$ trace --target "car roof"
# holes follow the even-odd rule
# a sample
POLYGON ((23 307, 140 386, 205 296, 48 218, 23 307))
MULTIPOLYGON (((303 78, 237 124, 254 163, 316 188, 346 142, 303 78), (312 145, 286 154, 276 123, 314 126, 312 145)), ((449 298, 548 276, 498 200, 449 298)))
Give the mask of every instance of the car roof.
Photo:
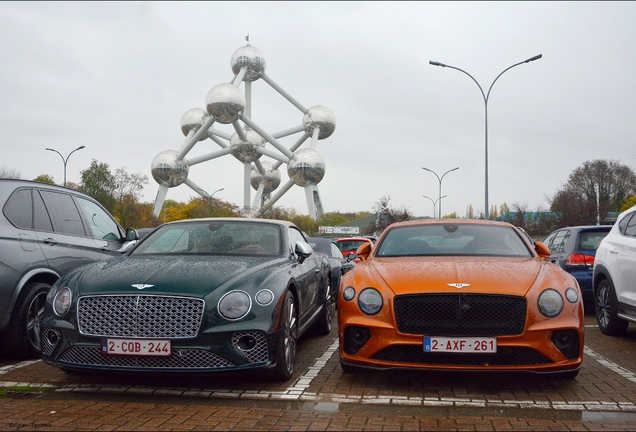
POLYGON ((0 178, 0 188, 4 184, 15 183, 16 187, 21 186, 35 187, 49 189, 57 190, 79 194, 86 196, 87 195, 77 190, 53 184, 35 181, 22 179, 0 178))
POLYGON ((186 219, 164 223, 167 224, 174 224, 190 222, 198 221, 221 222, 219 221, 236 222, 238 221, 243 222, 248 222, 269 223, 283 225, 287 227, 293 227, 299 229, 294 223, 288 221, 275 219, 253 218, 231 217, 221 217, 217 218, 204 218, 186 219))
POLYGON ((507 222, 481 219, 420 219, 415 220, 392 223, 388 228, 398 226, 428 225, 451 225, 455 224, 472 225, 488 225, 505 226, 515 228, 515 226, 507 222))

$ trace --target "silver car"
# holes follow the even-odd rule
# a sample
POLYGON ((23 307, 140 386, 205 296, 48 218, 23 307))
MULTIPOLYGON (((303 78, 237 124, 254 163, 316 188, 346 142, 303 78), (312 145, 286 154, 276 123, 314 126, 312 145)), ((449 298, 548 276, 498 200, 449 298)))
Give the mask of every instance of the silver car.
POLYGON ((0 349, 16 358, 35 358, 41 356, 40 321, 48 291, 57 279, 80 265, 121 255, 137 238, 136 230, 124 231, 111 215, 94 199, 76 191, 58 186, 24 180, 0 179, 0 283, 0 349))

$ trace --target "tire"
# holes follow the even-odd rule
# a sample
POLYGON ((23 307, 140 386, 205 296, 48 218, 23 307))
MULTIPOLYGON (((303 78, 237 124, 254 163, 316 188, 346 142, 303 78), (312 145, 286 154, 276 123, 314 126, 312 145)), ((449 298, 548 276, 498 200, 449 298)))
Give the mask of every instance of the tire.
POLYGON ((7 351, 10 356, 20 359, 41 358, 42 348, 40 336, 40 323, 47 295, 51 287, 48 284, 39 282, 32 282, 25 285, 19 298, 15 306, 8 326, 4 336, 7 351))
POLYGON ((334 300, 332 294, 331 288, 328 282, 325 291, 325 296, 322 310, 316 324, 316 329, 320 335, 327 335, 331 333, 332 327, 332 323, 334 312, 334 300))
POLYGON ((629 322, 622 320, 618 317, 618 309, 616 297, 612 283, 607 279, 603 279, 599 284, 595 294, 595 308, 597 321, 599 328, 603 334, 611 336, 624 336, 626 332, 629 322))
POLYGON ((295 369, 295 362, 297 346, 298 332, 298 323, 296 302, 292 293, 288 291, 286 292, 281 317, 281 325, 277 350, 276 364, 273 375, 278 380, 285 381, 291 378, 295 369))

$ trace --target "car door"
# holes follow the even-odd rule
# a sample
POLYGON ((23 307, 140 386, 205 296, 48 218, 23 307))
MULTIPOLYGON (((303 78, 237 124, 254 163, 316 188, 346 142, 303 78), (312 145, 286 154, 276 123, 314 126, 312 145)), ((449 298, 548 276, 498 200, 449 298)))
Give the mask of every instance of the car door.
POLYGON ((61 275, 80 265, 96 261, 102 258, 100 250, 101 246, 92 238, 87 235, 86 229, 78 209, 71 195, 66 193, 34 189, 33 193, 34 211, 34 227, 37 240, 50 266, 61 275))
POLYGON ((102 208, 97 204, 87 199, 76 196, 75 199, 89 229, 88 236, 92 237, 97 244, 104 259, 121 255, 124 242, 124 235, 123 231, 114 219, 102 208))
MULTIPOLYGON (((312 253, 309 257, 295 267, 295 276, 298 286, 296 287, 300 297, 300 304, 299 306, 301 322, 303 322, 311 316, 311 313, 317 305, 317 296, 320 288, 319 284, 320 268, 317 264, 318 254, 312 253)), ((289 232, 290 244, 293 250, 297 241, 301 241, 306 242, 306 239, 300 231, 293 227, 289 227, 288 232, 289 232)))
POLYGON ((549 260, 554 263, 564 268, 564 261, 567 257, 569 253, 567 249, 567 243, 569 239, 571 234, 571 230, 567 229, 562 229, 557 232, 552 241, 549 247, 551 255, 549 260))
MULTIPOLYGON (((618 302, 636 306, 636 265, 636 211, 624 218, 627 222, 618 236, 612 236, 608 250, 610 256, 614 261, 614 265, 611 273, 616 291, 618 302)), ((610 238, 608 235, 603 241, 610 238)))

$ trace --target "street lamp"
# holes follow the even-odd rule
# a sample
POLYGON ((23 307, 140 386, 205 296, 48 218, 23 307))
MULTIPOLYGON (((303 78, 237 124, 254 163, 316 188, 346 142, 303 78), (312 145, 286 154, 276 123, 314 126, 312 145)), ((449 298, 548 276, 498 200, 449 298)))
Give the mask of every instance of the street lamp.
POLYGON ((445 172, 441 177, 441 178, 433 171, 427 168, 423 167, 422 168, 423 170, 428 171, 432 173, 438 178, 439 184, 439 195, 438 201, 440 201, 439 210, 439 219, 443 218, 442 217, 441 204, 442 194, 441 196, 442 187, 441 187, 444 176, 450 172, 457 170, 460 167, 456 167, 445 172))
POLYGON ((79 147, 70 152, 66 158, 58 151, 54 149, 50 148, 46 148, 46 150, 55 152, 56 153, 62 158, 64 166, 64 186, 65 188, 67 184, 66 177, 66 169, 68 160, 70 157, 74 152, 85 148, 85 146, 83 145, 79 147))
POLYGON ((434 208, 434 212, 433 215, 435 219, 436 207, 436 205, 439 200, 440 202, 440 199, 446 197, 446 195, 437 199, 438 200, 433 200, 433 199, 427 196, 424 195, 422 196, 430 200, 433 204, 434 208))
POLYGON ((215 193, 216 195, 216 193, 224 190, 224 188, 220 188, 212 193, 208 198, 209 202, 211 216, 214 216, 212 215, 213 209, 213 202, 212 200, 215 193))
POLYGON ((485 94, 481 86, 474 77, 467 72, 459 68, 434 61, 429 61, 430 64, 435 66, 446 67, 460 71, 469 76, 478 86, 484 99, 485 113, 485 209, 484 211, 485 219, 489 219, 488 182, 488 107, 488 102, 491 89, 501 75, 513 67, 542 58, 542 54, 540 54, 508 67, 499 74, 492 83, 489 88, 487 94, 485 94))

